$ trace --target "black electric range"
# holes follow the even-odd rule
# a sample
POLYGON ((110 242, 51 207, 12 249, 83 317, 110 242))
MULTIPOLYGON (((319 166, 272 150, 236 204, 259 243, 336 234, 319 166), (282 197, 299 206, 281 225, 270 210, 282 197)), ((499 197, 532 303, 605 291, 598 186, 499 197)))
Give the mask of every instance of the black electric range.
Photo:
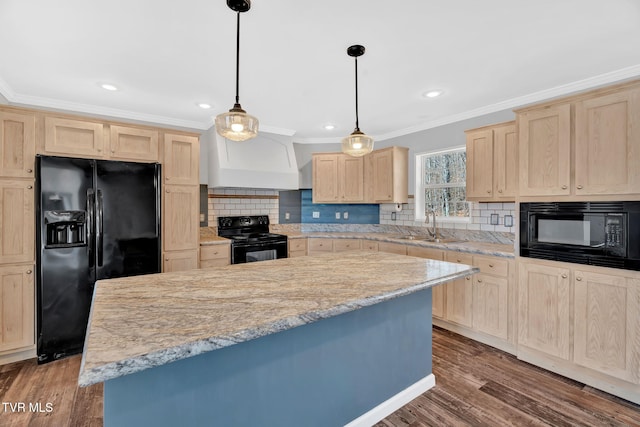
POLYGON ((260 261, 287 257, 288 249, 287 250, 288 241, 286 235, 276 234, 269 232, 269 218, 265 215, 260 216, 244 216, 218 217, 218 236, 231 239, 231 263, 235 264, 260 261))

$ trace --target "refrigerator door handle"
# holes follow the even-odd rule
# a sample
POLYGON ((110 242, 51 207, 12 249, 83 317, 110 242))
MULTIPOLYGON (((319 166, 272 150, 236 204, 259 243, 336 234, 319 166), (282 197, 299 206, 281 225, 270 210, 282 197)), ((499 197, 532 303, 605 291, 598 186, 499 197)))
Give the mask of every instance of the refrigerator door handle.
POLYGON ((96 206, 96 223, 97 255, 97 262, 99 267, 103 265, 103 210, 102 191, 97 189, 96 206))
POLYGON ((94 245, 93 238, 94 234, 95 218, 95 197, 94 190, 91 188, 86 190, 86 201, 87 217, 86 234, 86 238, 88 250, 89 266, 92 267, 94 266, 94 245))

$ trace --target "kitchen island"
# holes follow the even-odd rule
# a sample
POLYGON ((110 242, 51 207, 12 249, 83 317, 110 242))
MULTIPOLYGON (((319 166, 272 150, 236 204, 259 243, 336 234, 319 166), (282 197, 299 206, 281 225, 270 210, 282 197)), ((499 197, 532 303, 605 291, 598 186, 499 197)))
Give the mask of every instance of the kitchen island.
POLYGON ((431 369, 431 287, 478 272, 475 267, 385 253, 359 251, 277 260, 215 268, 99 281, 95 289, 79 380, 80 386, 104 382, 104 426, 173 425, 300 425, 311 426, 370 425, 436 384, 431 369))

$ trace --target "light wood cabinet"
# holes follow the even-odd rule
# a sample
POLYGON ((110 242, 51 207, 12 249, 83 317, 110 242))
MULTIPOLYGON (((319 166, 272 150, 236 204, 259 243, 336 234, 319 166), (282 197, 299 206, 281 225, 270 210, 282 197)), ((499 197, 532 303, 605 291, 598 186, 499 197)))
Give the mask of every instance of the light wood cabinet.
POLYGON ((12 180, 0 179, 0 264, 34 262, 35 231, 34 180, 12 180))
POLYGON ((307 254, 307 248, 308 238, 299 238, 293 239, 289 238, 288 241, 288 255, 291 259, 293 257, 306 256, 307 254))
POLYGON ((466 131, 467 175, 467 200, 486 201, 512 201, 516 198, 518 178, 517 174, 518 142, 514 121, 472 130, 466 131))
POLYGON ((0 177, 17 178, 34 178, 35 143, 35 117, 31 114, 25 114, 8 111, 0 111, 0 177))
POLYGON ((625 194, 640 193, 640 87, 582 100, 575 104, 575 181, 574 186, 576 195, 616 194, 625 194))
POLYGON ((365 161, 367 166, 365 174, 367 184, 366 189, 367 195, 366 200, 372 203, 408 203, 408 148, 395 146, 374 151, 365 157, 365 161))
POLYGON ((164 252, 163 257, 163 272, 170 272, 191 270, 198 268, 198 250, 188 250, 186 251, 180 251, 164 252))
MULTIPOLYGON (((165 251, 184 250, 193 249, 197 250, 199 243, 199 189, 195 186, 167 185, 165 187, 163 201, 164 208, 163 229, 163 246, 165 251)), ((196 267, 198 260, 197 255, 194 260, 196 267)))
POLYGON ((473 277, 473 318, 472 323, 474 329, 503 340, 509 340, 510 316, 509 290, 510 268, 510 262, 505 259, 475 255, 473 258, 474 266, 479 267, 481 272, 473 277))
POLYGON ((32 263, 27 265, 0 266, 0 312, 0 353, 8 351, 21 349, 35 344, 34 310, 35 306, 34 291, 34 267, 32 263))
POLYGON ((361 250, 361 243, 360 239, 334 239, 333 248, 334 252, 339 252, 355 250, 361 250))
POLYGON ((104 133, 104 127, 103 123, 51 116, 44 116, 44 154, 78 157, 103 158, 105 154, 104 133))
POLYGON ((379 251, 379 247, 378 242, 369 240, 362 240, 362 248, 363 250, 374 251, 379 251))
POLYGON ((188 135, 164 133, 163 154, 164 158, 163 165, 164 184, 199 186, 199 141, 198 137, 188 135))
POLYGON ((640 290, 639 281, 627 278, 623 275, 603 274, 576 269, 573 276, 575 304, 574 313, 574 360, 578 365, 637 384, 640 382, 640 290))
POLYGON ((314 190, 312 194, 314 203, 360 203, 364 202, 364 159, 361 157, 354 157, 340 153, 313 154, 313 186, 314 190))
POLYGON ((208 245, 200 245, 200 268, 206 268, 230 265, 231 261, 230 250, 230 243, 218 243, 220 244, 208 245))
POLYGON ((519 281, 518 286, 518 348, 527 347, 566 360, 570 360, 571 296, 571 282, 569 269, 548 264, 521 260, 518 266, 519 281))
POLYGON ((557 101, 516 111, 519 145, 519 196, 526 199, 559 201, 566 200, 611 200, 630 199, 635 200, 640 198, 640 101, 640 80, 589 92, 557 101))
POLYGON ((378 248, 379 252, 393 253, 403 255, 407 255, 407 246, 403 244, 399 244, 397 243, 380 241, 378 244, 378 248))
POLYGON ((333 239, 327 238, 311 238, 308 242, 308 254, 311 255, 319 253, 329 252, 333 252, 333 239))
POLYGON ((406 203, 408 199, 408 149, 401 147, 390 147, 374 151, 365 157, 354 157, 341 153, 314 153, 312 159, 313 203, 406 203))
POLYGON ((159 132, 156 130, 139 128, 117 125, 110 125, 109 158, 116 160, 121 160, 147 162, 157 162, 159 159, 159 132))
MULTIPOLYGON (((444 318, 446 306, 445 304, 446 298, 446 289, 447 283, 432 287, 432 316, 439 318, 444 318)), ((440 261, 444 261, 444 251, 439 249, 411 246, 407 246, 407 255, 423 258, 432 259, 440 261)))
POLYGON ((519 196, 564 196, 570 194, 571 173, 570 168, 571 140, 571 107, 569 103, 524 112, 517 115, 519 131, 518 139, 520 144, 519 159, 519 196))
MULTIPOLYGON (((445 319, 452 322, 468 327, 472 327, 473 319, 473 284, 471 275, 463 278, 446 283, 446 302, 445 319)), ((445 261, 455 263, 462 264, 473 265, 472 255, 448 251, 445 254, 445 261)))

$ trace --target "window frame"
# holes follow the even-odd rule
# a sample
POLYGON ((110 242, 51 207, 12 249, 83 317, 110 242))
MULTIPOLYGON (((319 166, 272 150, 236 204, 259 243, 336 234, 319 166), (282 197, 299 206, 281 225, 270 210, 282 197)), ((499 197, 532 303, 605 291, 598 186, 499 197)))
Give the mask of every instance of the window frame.
MULTIPOLYGON (((423 157, 458 151, 464 151, 466 154, 466 145, 461 145, 444 149, 415 153, 415 180, 414 203, 414 215, 415 221, 425 222, 426 218, 424 210, 425 204, 425 191, 424 176, 425 174, 423 157)), ((467 224, 471 222, 471 207, 470 203, 467 199, 466 202, 469 206, 469 217, 460 217, 436 216, 438 222, 459 223, 467 224)), ((466 181, 464 187, 466 191, 466 181)), ((447 185, 442 185, 442 187, 447 187, 447 185)))

